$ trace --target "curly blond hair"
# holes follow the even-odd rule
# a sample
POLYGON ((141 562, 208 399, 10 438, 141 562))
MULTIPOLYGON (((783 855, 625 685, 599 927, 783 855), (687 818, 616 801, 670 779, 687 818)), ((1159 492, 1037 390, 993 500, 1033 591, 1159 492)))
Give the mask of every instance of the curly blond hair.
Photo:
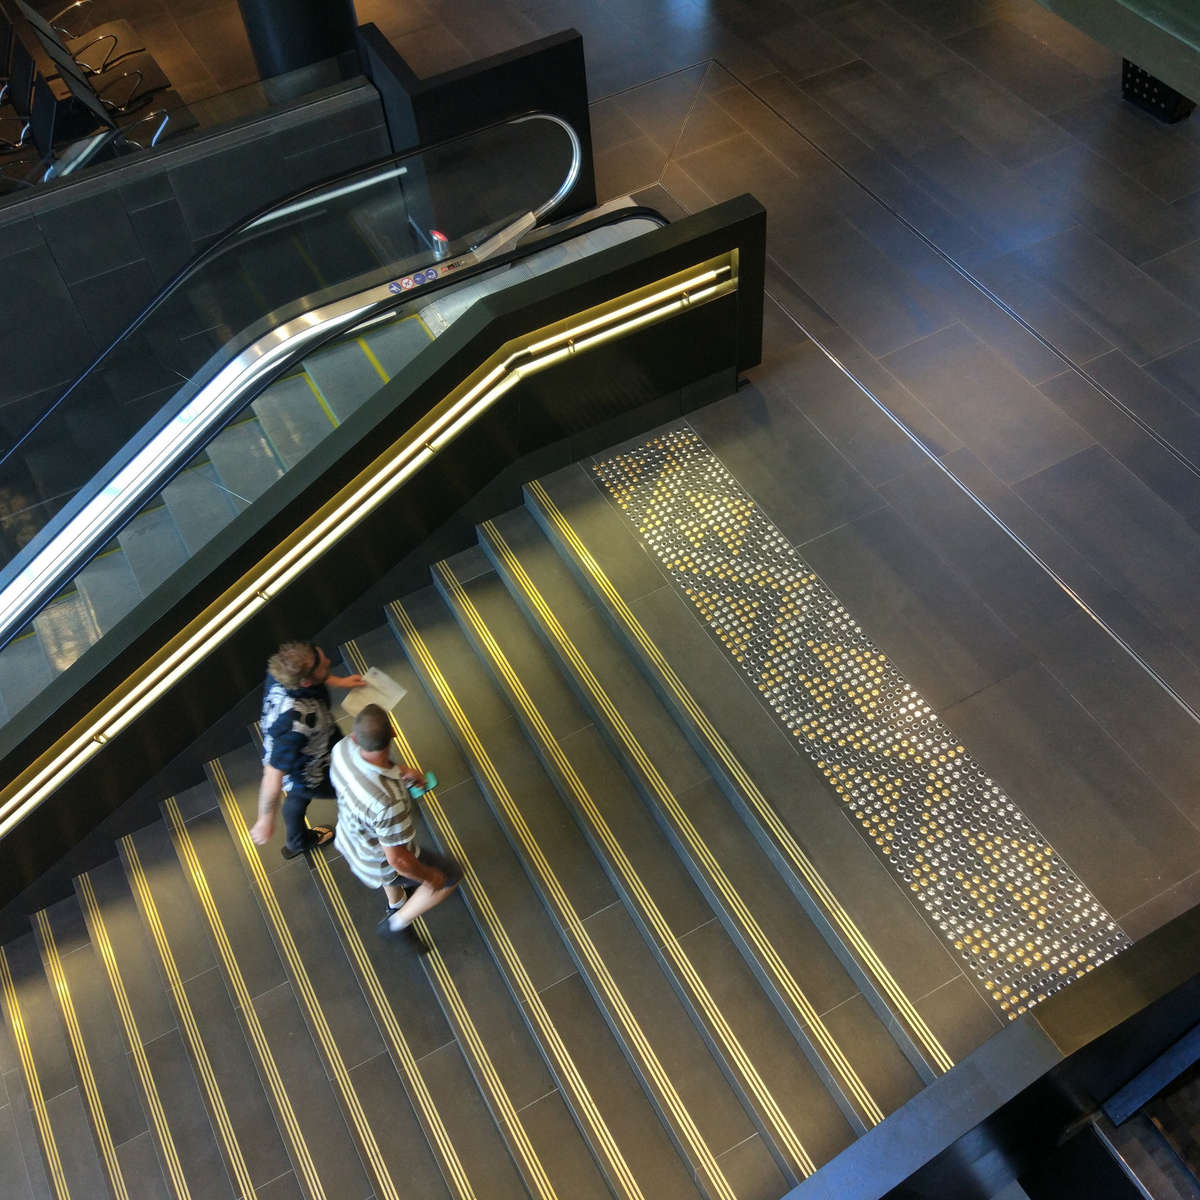
POLYGON ((311 643, 296 641, 282 643, 276 652, 268 659, 267 668, 269 672, 285 689, 292 690, 299 688, 314 669, 315 651, 311 643))

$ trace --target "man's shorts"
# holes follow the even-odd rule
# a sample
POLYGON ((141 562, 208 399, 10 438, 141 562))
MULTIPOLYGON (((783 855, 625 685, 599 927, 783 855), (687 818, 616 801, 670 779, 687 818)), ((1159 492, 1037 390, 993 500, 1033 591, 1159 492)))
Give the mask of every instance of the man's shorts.
MULTIPOLYGON (((424 864, 441 871, 450 883, 456 882, 462 878, 462 868, 455 860, 432 849, 422 848, 417 853, 418 859, 424 864)), ((401 886, 412 888, 419 885, 419 880, 397 872, 384 886, 401 886)))

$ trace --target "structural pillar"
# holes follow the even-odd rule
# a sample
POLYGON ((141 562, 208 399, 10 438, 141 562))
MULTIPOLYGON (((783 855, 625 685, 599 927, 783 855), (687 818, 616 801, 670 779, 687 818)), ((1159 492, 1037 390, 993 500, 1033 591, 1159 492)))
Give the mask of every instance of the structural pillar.
POLYGON ((261 78, 267 79, 356 49, 356 17, 352 0, 238 0, 252 50, 261 78))

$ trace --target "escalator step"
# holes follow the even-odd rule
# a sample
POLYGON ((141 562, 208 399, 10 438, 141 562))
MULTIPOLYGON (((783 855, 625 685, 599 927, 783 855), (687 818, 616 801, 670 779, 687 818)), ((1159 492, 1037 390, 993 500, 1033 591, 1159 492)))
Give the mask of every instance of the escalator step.
POLYGON ((89 604, 100 633, 105 633, 110 629, 137 604, 143 594, 124 554, 117 549, 97 556, 76 577, 75 584, 79 592, 89 604))
POLYGON ((189 551, 193 552, 206 543, 228 523, 241 507, 219 480, 216 470, 210 462, 202 462, 197 466, 184 470, 163 490, 162 497, 174 520, 189 551))
POLYGON ((364 350, 364 340, 355 338, 328 348, 304 361, 304 369, 317 385, 322 395, 339 420, 343 420, 386 383, 386 370, 372 363, 371 358, 364 350))
POLYGON ((66 669, 100 637, 100 629, 86 597, 75 591, 59 598, 46 605, 33 619, 33 625, 44 648, 51 671, 57 674, 66 669))
POLYGON ((432 335, 418 316, 412 315, 366 332, 363 337, 388 375, 393 376, 402 370, 432 339, 432 335))
POLYGON ((187 549, 171 515, 165 507, 160 506, 138 514, 118 535, 118 540, 131 570, 144 594, 148 595, 187 559, 187 549))
POLYGON ((257 420, 249 419, 227 428, 208 445, 207 453, 221 483, 239 499, 249 502, 261 495, 283 472, 273 449, 257 420))
POLYGON ((31 631, 7 645, 0 653, 0 695, 10 715, 20 710, 50 682, 52 674, 45 650, 37 634, 31 631))
POLYGON ((336 423, 335 418, 306 375, 302 373, 278 381, 265 390, 250 406, 287 469, 291 467, 327 436, 336 423))

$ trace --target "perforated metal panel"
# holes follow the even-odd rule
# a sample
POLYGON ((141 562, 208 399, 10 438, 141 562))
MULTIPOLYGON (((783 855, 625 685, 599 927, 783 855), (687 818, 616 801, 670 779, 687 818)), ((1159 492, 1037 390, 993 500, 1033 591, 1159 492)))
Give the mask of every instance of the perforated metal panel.
MULTIPOLYGON (((1004 1012, 1011 1018, 1131 944, 1126 935, 997 783, 993 781, 820 580, 691 428, 683 425, 594 466, 597 475, 649 548, 797 744, 813 762, 905 887, 1004 1012)), ((853 880, 830 880, 835 890, 853 888, 853 880)))

